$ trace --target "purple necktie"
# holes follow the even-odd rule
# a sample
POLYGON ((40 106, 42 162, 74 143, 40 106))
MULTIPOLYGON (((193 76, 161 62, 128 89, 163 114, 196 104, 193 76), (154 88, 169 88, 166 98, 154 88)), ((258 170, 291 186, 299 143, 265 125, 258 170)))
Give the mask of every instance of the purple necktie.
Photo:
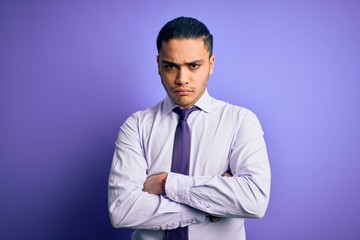
MULTIPOLYGON (((198 109, 196 106, 192 108, 188 109, 175 108, 173 111, 179 115, 179 121, 176 129, 175 136, 173 151, 173 156, 172 161, 171 172, 180 173, 180 174, 189 175, 190 146, 190 129, 187 123, 187 119, 191 112, 198 109)), ((179 227, 179 228, 173 230, 169 230, 165 231, 166 240, 188 240, 188 227, 182 227, 184 228, 179 227)))

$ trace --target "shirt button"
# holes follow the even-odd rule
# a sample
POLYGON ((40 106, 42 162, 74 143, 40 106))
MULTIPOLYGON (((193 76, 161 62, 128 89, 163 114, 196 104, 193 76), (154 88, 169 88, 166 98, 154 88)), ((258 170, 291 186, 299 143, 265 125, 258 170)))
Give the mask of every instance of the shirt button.
POLYGON ((193 224, 197 223, 196 219, 193 219, 191 223, 193 224))

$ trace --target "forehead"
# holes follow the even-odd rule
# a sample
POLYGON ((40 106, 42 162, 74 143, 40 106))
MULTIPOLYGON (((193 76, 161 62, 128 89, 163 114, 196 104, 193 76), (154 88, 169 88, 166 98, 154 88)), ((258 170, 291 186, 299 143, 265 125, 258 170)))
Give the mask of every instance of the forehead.
POLYGON ((209 55, 208 49, 206 47, 202 38, 195 39, 172 39, 166 42, 163 42, 159 54, 160 58, 165 58, 170 60, 185 61, 191 61, 195 59, 202 59, 209 55))

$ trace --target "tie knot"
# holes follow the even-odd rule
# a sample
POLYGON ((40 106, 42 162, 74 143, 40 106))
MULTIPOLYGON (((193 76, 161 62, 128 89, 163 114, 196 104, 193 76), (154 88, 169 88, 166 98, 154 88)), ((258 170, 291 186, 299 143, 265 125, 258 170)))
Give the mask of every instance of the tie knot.
POLYGON ((179 115, 180 119, 180 121, 186 121, 191 112, 194 112, 192 111, 197 110, 197 108, 195 105, 194 107, 186 109, 182 109, 178 107, 172 110, 179 115))

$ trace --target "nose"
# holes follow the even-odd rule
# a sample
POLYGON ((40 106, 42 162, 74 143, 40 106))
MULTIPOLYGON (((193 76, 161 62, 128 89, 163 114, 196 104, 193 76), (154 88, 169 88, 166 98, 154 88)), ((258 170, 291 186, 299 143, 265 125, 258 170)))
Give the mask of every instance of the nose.
POLYGON ((189 76, 188 73, 185 68, 180 68, 178 71, 178 73, 176 77, 176 84, 182 85, 184 84, 188 84, 189 80, 189 76))

